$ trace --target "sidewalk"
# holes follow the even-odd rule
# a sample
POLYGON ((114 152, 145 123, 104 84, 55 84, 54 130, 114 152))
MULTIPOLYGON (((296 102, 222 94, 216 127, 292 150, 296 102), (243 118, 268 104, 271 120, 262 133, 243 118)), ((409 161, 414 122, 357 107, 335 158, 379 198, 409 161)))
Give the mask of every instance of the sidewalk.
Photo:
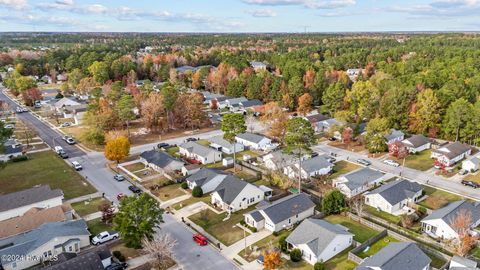
POLYGON ((74 203, 83 201, 100 197, 102 196, 102 193, 98 192, 97 192, 95 193, 94 193, 78 197, 65 201, 67 203, 74 203))
POLYGON ((86 221, 95 220, 93 219, 101 218, 102 216, 102 212, 99 211, 88 215, 83 216, 83 219, 86 221))
MULTIPOLYGON (((232 260, 234 259, 238 261, 242 264, 241 268, 248 270, 259 270, 263 269, 262 265, 255 261, 249 262, 242 258, 238 253, 245 249, 245 244, 248 250, 250 248, 257 242, 267 237, 273 233, 267 230, 261 230, 261 231, 249 235, 245 238, 238 241, 220 252, 226 256, 226 257, 232 260)), ((246 230, 245 229, 242 225, 242 229, 246 230)), ((251 231, 246 231, 249 233, 251 231)))
POLYGON ((162 208, 166 208, 177 203, 185 200, 191 197, 191 195, 190 194, 187 194, 180 196, 169 200, 161 203, 160 206, 162 208))

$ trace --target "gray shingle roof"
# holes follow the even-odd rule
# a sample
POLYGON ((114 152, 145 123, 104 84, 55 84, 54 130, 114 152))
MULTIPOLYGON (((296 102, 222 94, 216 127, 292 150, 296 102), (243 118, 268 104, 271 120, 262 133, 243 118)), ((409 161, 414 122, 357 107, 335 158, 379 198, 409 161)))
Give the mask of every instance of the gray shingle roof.
POLYGON ((447 158, 451 159, 456 157, 470 150, 470 148, 468 145, 458 142, 454 142, 435 150, 432 151, 446 156, 447 158))
POLYGON ((252 99, 254 100, 250 100, 242 102, 241 103, 242 107, 247 108, 255 106, 259 106, 264 104, 259 100, 257 99, 252 99))
MULTIPOLYGON (((224 148, 231 149, 233 150, 233 144, 224 139, 222 135, 218 135, 220 136, 215 136, 208 139, 209 142, 215 144, 216 144, 224 148)), ((238 144, 237 145, 238 147, 238 144)))
POLYGON ((313 114, 315 115, 311 115, 304 117, 311 123, 315 123, 329 119, 329 117, 325 115, 321 114, 313 114))
POLYGON ((16 192, 3 195, 0 195, 0 212, 6 211, 24 206, 27 206, 39 202, 57 197, 62 197, 63 200, 63 194, 62 190, 58 189, 51 190, 49 185, 44 185, 39 187, 35 187, 28 189, 16 192))
POLYGON ((21 153, 23 148, 21 145, 15 145, 17 146, 11 145, 5 145, 4 148, 4 154, 6 155, 10 155, 18 153, 21 153))
POLYGON ((249 141, 249 142, 258 143, 263 139, 267 137, 265 137, 257 134, 247 132, 247 133, 238 134, 236 137, 241 138, 241 139, 249 141))
POLYGON ((404 144, 411 147, 417 148, 424 145, 428 143, 430 143, 430 139, 429 139, 422 135, 414 135, 404 140, 403 143, 404 144))
MULTIPOLYGON (((477 266, 477 262, 460 256, 454 255, 451 260, 453 262, 455 262, 462 265, 467 268, 470 267, 475 269, 477 266)), ((450 269, 452 269, 451 267, 450 269)), ((464 267, 463 269, 465 269, 464 267)))
POLYGON ((141 153, 140 157, 144 159, 149 163, 153 164, 161 168, 167 168, 171 165, 175 164, 179 166, 183 165, 185 163, 180 160, 173 157, 167 153, 166 153, 162 151, 153 150, 149 150, 151 151, 146 151, 142 153, 141 153))
POLYGON ((404 136, 404 133, 402 131, 394 129, 391 129, 391 132, 383 137, 388 141, 389 141, 396 138, 403 136, 404 136))
POLYGON ((105 245, 102 245, 97 248, 86 253, 78 255, 74 253, 63 253, 59 257, 59 261, 48 267, 42 268, 44 270, 69 270, 73 269, 92 270, 103 270, 105 269, 102 263, 102 260, 113 256, 105 245))
POLYGON ((415 243, 400 242, 398 243, 391 243, 372 256, 364 260, 356 269, 357 270, 371 269, 368 267, 377 267, 383 270, 423 270, 426 266, 430 264, 431 260, 415 243))
POLYGON ((27 255, 39 247, 50 241, 56 237, 81 236, 88 236, 91 234, 87 229, 87 223, 83 219, 79 220, 47 223, 42 225, 36 229, 28 232, 0 240, 0 247, 4 247, 6 248, 0 249, 0 262, 4 264, 9 263, 8 258, 1 255, 13 254, 16 255, 27 255))
POLYGON ((187 142, 180 145, 181 148, 187 149, 188 152, 193 153, 199 156, 204 157, 208 156, 210 153, 215 152, 219 152, 214 149, 197 143, 198 142, 187 142))
POLYGON ((305 211, 316 206, 310 199, 308 195, 304 193, 297 194, 293 194, 278 200, 269 205, 262 209, 261 209, 266 216, 276 224, 289 218, 305 211))
POLYGON ((240 97, 236 98, 233 98, 226 100, 230 106, 236 105, 240 103, 240 102, 244 102, 249 101, 244 97, 240 97))
POLYGON ((234 201, 241 192, 247 185, 252 185, 247 182, 239 179, 236 177, 232 175, 228 175, 217 187, 215 190, 219 195, 223 202, 230 204, 234 201))
POLYGON ((200 170, 188 177, 186 179, 187 182, 195 183, 199 186, 201 186, 207 183, 216 177, 220 175, 224 175, 225 177, 228 175, 221 171, 213 169, 207 168, 202 168, 200 170))
POLYGON ((345 183, 344 183, 350 190, 354 190, 362 186, 372 182, 384 176, 383 172, 378 171, 368 168, 363 168, 356 170, 347 174, 342 177, 344 177, 349 181, 345 183))
POLYGON ((318 219, 309 219, 304 220, 286 239, 287 242, 295 245, 306 244, 315 255, 319 256, 335 237, 339 235, 353 235, 344 227, 339 225, 335 225, 328 222, 324 220, 318 219))
POLYGON ((263 215, 261 214, 259 210, 255 210, 249 213, 252 218, 257 222, 258 222, 264 219, 263 215))
POLYGON ((331 167, 334 165, 328 161, 326 155, 321 155, 313 158, 302 161, 301 166, 304 171, 308 173, 310 173, 326 168, 331 167))
POLYGON ((469 212, 471 216, 472 223, 474 223, 480 219, 480 206, 478 202, 470 202, 465 200, 456 201, 451 203, 444 207, 434 211, 428 216, 421 221, 425 221, 437 219, 441 219, 449 225, 455 218, 457 214, 462 209, 469 212))
POLYGON ((416 182, 412 182, 405 179, 401 179, 384 185, 368 193, 371 194, 377 194, 381 195, 384 199, 392 205, 394 205, 406 199, 411 198, 418 192, 422 190, 422 186, 416 182))

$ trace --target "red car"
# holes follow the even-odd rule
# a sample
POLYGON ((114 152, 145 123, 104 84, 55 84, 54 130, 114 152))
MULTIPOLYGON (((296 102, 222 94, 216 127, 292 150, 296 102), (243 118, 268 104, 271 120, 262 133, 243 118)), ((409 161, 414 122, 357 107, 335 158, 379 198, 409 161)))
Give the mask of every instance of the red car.
POLYGON ((119 200, 119 201, 125 197, 126 197, 126 195, 122 193, 119 193, 117 196, 117 200, 119 200))
POLYGON ((197 233, 193 235, 193 240, 199 244, 200 246, 204 246, 208 244, 207 239, 202 235, 198 233, 197 233))

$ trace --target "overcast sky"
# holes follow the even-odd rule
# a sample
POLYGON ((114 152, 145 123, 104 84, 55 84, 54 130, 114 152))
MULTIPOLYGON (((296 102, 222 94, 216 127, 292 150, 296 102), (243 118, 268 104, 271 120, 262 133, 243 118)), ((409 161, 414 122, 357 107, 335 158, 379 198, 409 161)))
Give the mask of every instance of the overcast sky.
POLYGON ((362 0, 0 0, 0 31, 75 31, 162 32, 302 32, 306 30, 310 32, 367 31, 476 31, 480 29, 480 0, 362 0))

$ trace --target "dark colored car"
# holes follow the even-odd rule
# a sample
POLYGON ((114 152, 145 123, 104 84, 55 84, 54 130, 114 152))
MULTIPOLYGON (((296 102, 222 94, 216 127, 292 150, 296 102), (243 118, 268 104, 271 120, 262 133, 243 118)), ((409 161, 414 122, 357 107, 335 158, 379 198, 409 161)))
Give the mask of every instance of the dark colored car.
POLYGON ((256 260, 259 264, 263 265, 264 263, 264 256, 263 255, 259 255, 256 260))
POLYGON ((138 194, 142 192, 142 190, 136 186, 132 185, 127 188, 134 193, 137 193, 138 194))
POLYGON ((187 138, 186 141, 189 142, 196 141, 199 139, 191 137, 189 138, 187 138))
POLYGON ((319 156, 319 153, 317 152, 312 152, 311 155, 312 158, 315 157, 319 156))
POLYGON ((121 270, 126 269, 128 265, 126 265, 128 264, 124 262, 120 262, 118 263, 113 263, 109 266, 104 269, 109 270, 121 270))
POLYGON ((159 143, 157 146, 157 148, 160 148, 158 149, 163 148, 168 148, 170 145, 167 143, 159 143))
POLYGON ((114 177, 115 180, 118 181, 124 181, 125 179, 125 177, 124 176, 120 174, 116 174, 114 177))
POLYGON ((208 242, 206 238, 202 235, 198 233, 197 233, 193 235, 193 240, 199 244, 200 246, 204 246, 208 244, 208 242))
POLYGON ((357 163, 367 166, 370 166, 371 164, 371 162, 365 159, 357 159, 357 163))
POLYGON ((480 186, 476 183, 471 181, 462 180, 461 183, 466 186, 469 186, 476 189, 477 188, 480 186))
POLYGON ((336 141, 337 139, 333 137, 328 138, 329 141, 336 141))

